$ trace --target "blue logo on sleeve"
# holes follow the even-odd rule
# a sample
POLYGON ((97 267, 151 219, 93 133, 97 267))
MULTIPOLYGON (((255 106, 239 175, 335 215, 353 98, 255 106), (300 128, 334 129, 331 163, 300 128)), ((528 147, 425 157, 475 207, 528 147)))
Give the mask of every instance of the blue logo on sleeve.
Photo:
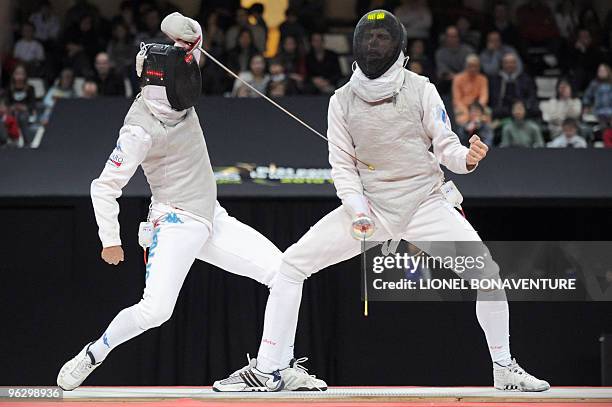
POLYGON ((109 348, 110 348, 109 341, 108 343, 107 333, 105 332, 103 336, 103 343, 109 348))

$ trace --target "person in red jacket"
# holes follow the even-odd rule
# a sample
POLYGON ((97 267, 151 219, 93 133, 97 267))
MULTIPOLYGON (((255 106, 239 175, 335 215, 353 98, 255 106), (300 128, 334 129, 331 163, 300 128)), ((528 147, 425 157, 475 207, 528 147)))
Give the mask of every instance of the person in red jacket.
POLYGON ((20 137, 20 132, 18 124, 16 118, 10 114, 8 108, 7 103, 5 98, 0 98, 0 121, 3 125, 0 125, 0 146, 4 145, 10 140, 16 143, 20 137))

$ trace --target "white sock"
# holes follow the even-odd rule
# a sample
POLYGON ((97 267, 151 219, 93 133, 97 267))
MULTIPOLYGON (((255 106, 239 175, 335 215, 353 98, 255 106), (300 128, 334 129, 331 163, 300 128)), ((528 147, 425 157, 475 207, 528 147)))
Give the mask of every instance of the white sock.
POLYGON ((492 362, 505 366, 511 363, 511 357, 509 339, 509 309, 504 290, 495 290, 489 292, 479 291, 476 306, 476 315, 482 329, 483 329, 489 349, 492 362))
POLYGON ((257 359, 257 369, 263 372, 270 372, 288 367, 293 354, 293 345, 296 332, 302 293, 303 282, 298 282, 279 273, 272 287, 266 308, 263 335, 257 359))
POLYGON ((93 354, 96 363, 102 362, 110 352, 113 349, 119 345, 137 336, 146 330, 140 327, 135 315, 136 311, 136 305, 121 310, 111 322, 103 335, 90 346, 89 351, 93 354))

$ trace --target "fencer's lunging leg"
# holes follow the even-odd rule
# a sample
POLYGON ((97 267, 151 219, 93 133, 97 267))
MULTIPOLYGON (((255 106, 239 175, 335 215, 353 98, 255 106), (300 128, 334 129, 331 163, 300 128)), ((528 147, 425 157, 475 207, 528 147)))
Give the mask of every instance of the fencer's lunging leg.
POLYGON ((138 303, 121 311, 112 321, 101 337, 88 348, 97 363, 103 361, 111 350, 119 345, 149 329, 161 325, 171 317, 179 293, 188 272, 197 254, 209 235, 209 228, 205 224, 185 216, 175 215, 168 218, 163 218, 160 224, 156 227, 153 243, 149 250, 149 257, 146 269, 146 285, 143 297, 138 303))

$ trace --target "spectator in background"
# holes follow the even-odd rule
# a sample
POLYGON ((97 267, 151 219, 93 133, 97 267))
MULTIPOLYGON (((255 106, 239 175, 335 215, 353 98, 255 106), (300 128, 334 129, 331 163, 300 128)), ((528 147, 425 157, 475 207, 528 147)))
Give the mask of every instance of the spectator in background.
POLYGON ((578 31, 577 37, 573 49, 569 52, 568 61, 569 73, 573 79, 575 88, 579 91, 584 91, 588 85, 590 80, 595 76, 598 68, 598 64, 604 59, 602 54, 593 44, 591 33, 586 29, 583 28, 578 31))
POLYGON ((579 26, 584 28, 591 34, 593 45, 597 48, 601 46, 603 39, 602 27, 597 14, 595 10, 592 6, 587 3, 583 9, 580 15, 579 22, 579 26))
POLYGON ((96 83, 92 80, 88 79, 83 83, 82 88, 82 92, 81 96, 82 98, 91 99, 96 98, 98 95, 98 88, 96 83))
POLYGON ((12 145, 16 145, 19 141, 20 137, 20 132, 17 120, 10 112, 8 107, 6 98, 4 96, 0 96, 0 147, 3 147, 8 144, 12 145))
POLYGON ((43 104, 45 108, 45 111, 42 116, 41 121, 45 126, 47 124, 53 107, 58 100, 64 98, 74 98, 77 96, 74 86, 74 73, 70 68, 66 68, 61 71, 60 76, 49 90, 43 99, 43 104))
POLYGON ((431 60, 425 51, 425 42, 420 39, 416 39, 410 44, 409 55, 409 62, 413 62, 418 63, 421 67, 421 72, 415 72, 434 80, 434 69, 433 64, 431 60))
POLYGON ((410 40, 416 39, 425 40, 429 38, 432 24, 432 14, 426 0, 401 0, 401 4, 392 12, 400 21, 406 29, 407 38, 410 40))
POLYGON ((458 130, 457 134, 464 145, 469 146, 469 139, 474 135, 478 135, 480 138, 488 147, 493 147, 494 137, 493 131, 487 122, 484 113, 484 109, 482 105, 477 102, 473 102, 469 107, 467 120, 458 130))
POLYGON ((258 54, 258 49, 253 45, 252 31, 246 28, 245 28, 240 31, 238 38, 238 45, 228 53, 228 65, 236 74, 248 70, 251 59, 253 56, 258 54))
POLYGON ((129 34, 129 37, 134 38, 138 35, 138 29, 137 24, 134 17, 134 6, 130 0, 123 0, 120 5, 120 14, 113 19, 113 24, 123 24, 126 28, 129 34))
POLYGON ((455 75, 464 69, 466 57, 475 51, 468 45, 461 43, 458 30, 455 26, 449 26, 446 31, 443 44, 436 52, 435 57, 437 69, 437 74, 438 78, 441 82, 439 85, 441 93, 447 93, 449 89, 450 83, 455 75))
POLYGON ((266 48, 267 37, 268 33, 268 28, 263 16, 265 9, 264 4, 257 2, 252 4, 248 10, 248 13, 251 18, 255 20, 255 24, 251 25, 253 26, 262 28, 265 34, 263 38, 263 42, 262 46, 261 51, 264 52, 266 48))
POLYGON ((606 64, 600 64, 597 70, 597 77, 591 81, 583 98, 583 104, 587 113, 593 113, 597 118, 602 129, 604 129, 612 127, 612 75, 610 66, 606 64))
POLYGON ((324 38, 322 33, 314 32, 310 36, 310 51, 306 57, 306 69, 310 86, 312 93, 323 94, 330 94, 334 93, 337 83, 341 76, 341 71, 337 54, 330 50, 325 49, 324 38))
POLYGON ((540 107, 543 119, 548 125, 551 135, 556 136, 561 132, 562 123, 567 119, 579 119, 582 113, 582 105, 580 99, 573 97, 573 93, 571 85, 567 79, 560 79, 557 85, 557 92, 555 97, 540 103, 540 107))
POLYGON ((503 45, 500 33, 496 31, 492 31, 487 34, 486 46, 480 54, 480 60, 483 72, 490 77, 497 75, 501 68, 502 57, 506 54, 511 53, 517 56, 517 69, 522 72, 523 68, 523 64, 515 48, 504 44, 503 45))
POLYGON ((526 114, 525 104, 521 101, 516 101, 512 106, 512 120, 506 124, 504 126, 502 130, 502 139, 499 147, 544 147, 544 141, 540 129, 536 123, 525 118, 526 114))
POLYGON ((94 21, 93 17, 85 14, 79 22, 78 25, 67 29, 62 42, 65 46, 65 57, 63 66, 72 68, 77 76, 87 76, 93 73, 91 63, 94 59, 96 54, 102 50, 102 45, 100 39, 94 26, 94 21))
POLYGON ((74 5, 67 10, 64 19, 64 27, 71 27, 76 26, 82 21, 84 17, 89 16, 94 20, 92 24, 98 20, 100 15, 99 10, 96 6, 92 4, 87 0, 74 0, 74 5))
POLYGON ((297 40, 299 44, 303 44, 306 37, 306 33, 304 28, 298 20, 298 15, 296 9, 292 7, 288 7, 285 13, 286 18, 284 22, 279 26, 280 34, 280 42, 282 43, 287 36, 293 36, 297 40))
POLYGON ((161 31, 160 26, 161 21, 159 11, 155 8, 150 8, 145 12, 144 19, 144 31, 139 32, 136 37, 136 41, 135 41, 138 46, 141 42, 148 43, 163 43, 167 44, 171 42, 166 35, 161 31))
POLYGON ((410 71, 415 73, 419 75, 426 76, 425 73, 424 68, 422 64, 419 60, 414 60, 410 59, 406 68, 410 71))
POLYGON ((522 101, 524 107, 527 111, 528 117, 538 116, 539 112, 537 104, 536 87, 532 78, 525 73, 520 71, 518 67, 518 57, 512 53, 508 53, 503 56, 502 61, 502 68, 499 74, 490 78, 489 83, 489 98, 494 118, 505 118, 510 116, 512 109, 513 103, 518 100, 522 101))
POLYGON ((225 35, 222 29, 219 25, 219 13, 216 11, 212 11, 208 16, 206 20, 206 25, 203 32, 204 44, 208 52, 215 56, 219 57, 224 54, 225 39, 225 35))
POLYGON ((251 42, 258 52, 264 52, 266 43, 266 32, 260 25, 250 25, 248 18, 248 12, 245 8, 240 8, 236 11, 235 24, 229 28, 226 34, 226 50, 232 50, 239 46, 240 39, 244 30, 248 30, 251 35, 251 42))
POLYGON ((28 67, 30 72, 34 72, 38 73, 40 71, 39 67, 45 59, 45 53, 42 45, 38 40, 34 39, 34 25, 28 22, 27 22, 22 25, 21 35, 22 35, 21 39, 16 42, 14 49, 14 57, 20 62, 24 64, 28 67))
POLYGON ((266 94, 271 97, 280 97, 290 95, 294 95, 298 93, 298 88, 296 82, 286 75, 284 66, 282 64, 278 59, 275 59, 270 62, 269 70, 270 74, 270 80, 267 89, 266 94))
MULTIPOLYGON (((551 42, 555 43, 558 38, 559 34, 552 11, 542 0, 531 0, 518 7, 516 12, 517 22, 522 38, 531 45, 541 45, 550 47, 551 42)), ((556 49, 554 45, 552 49, 556 49)))
POLYGON ((45 44, 56 41, 58 38, 60 27, 60 23, 58 17, 53 13, 50 1, 48 0, 43 0, 39 3, 39 7, 38 11, 31 15, 29 21, 35 26, 35 38, 45 44))
POLYGON ((306 65, 302 50, 294 36, 287 36, 281 44, 281 49, 276 58, 282 63, 285 68, 285 72, 293 79, 297 82, 300 87, 302 87, 306 74, 306 65))
POLYGON ((586 148, 587 144, 585 139, 579 135, 579 129, 577 121, 570 118, 568 118, 563 121, 562 126, 562 133, 547 144, 547 147, 552 148, 586 148))
MULTIPOLYGON (((256 54, 251 58, 249 66, 250 67, 249 71, 241 72, 238 76, 262 93, 266 93, 268 84, 270 80, 270 76, 266 72, 266 63, 264 57, 260 54, 256 54)), ((257 97, 258 95, 240 81, 236 80, 233 87, 232 95, 240 97, 257 97)))
POLYGON ((12 75, 8 92, 8 99, 11 111, 17 120, 26 146, 31 142, 30 116, 36 116, 36 102, 35 93, 33 87, 28 84, 28 78, 27 71, 24 65, 17 65, 14 70, 12 75))
POLYGON ((465 70, 461 73, 454 76, 452 84, 452 93, 453 105, 455 116, 455 122, 459 125, 465 124, 468 119, 468 107, 476 101, 482 106, 487 106, 489 97, 488 90, 488 81, 485 75, 480 73, 480 60, 476 54, 469 54, 465 61, 465 70))
POLYGON ((579 24, 579 20, 575 5, 573 0, 562 0, 560 4, 558 4, 555 14, 555 21, 561 37, 567 40, 574 38, 575 32, 579 24))
POLYGON ((469 19, 464 16, 460 16, 457 21, 456 25, 461 41, 462 42, 470 46, 475 50, 480 48, 481 36, 480 31, 475 30, 471 29, 471 23, 469 19))
POLYGON ((93 80, 97 85, 99 95, 104 96, 125 96, 126 94, 124 77, 118 74, 112 66, 107 53, 101 52, 95 57, 95 72, 93 80))
POLYGON ((133 67, 137 49, 125 24, 119 21, 114 24, 112 34, 112 39, 109 41, 106 52, 110 60, 113 61, 115 68, 122 76, 127 76, 133 67))
POLYGON ((522 48, 520 37, 518 31, 512 22, 510 17, 510 13, 507 4, 504 2, 497 2, 494 7, 492 28, 488 31, 495 31, 499 32, 504 44, 508 44, 518 49, 522 48))

